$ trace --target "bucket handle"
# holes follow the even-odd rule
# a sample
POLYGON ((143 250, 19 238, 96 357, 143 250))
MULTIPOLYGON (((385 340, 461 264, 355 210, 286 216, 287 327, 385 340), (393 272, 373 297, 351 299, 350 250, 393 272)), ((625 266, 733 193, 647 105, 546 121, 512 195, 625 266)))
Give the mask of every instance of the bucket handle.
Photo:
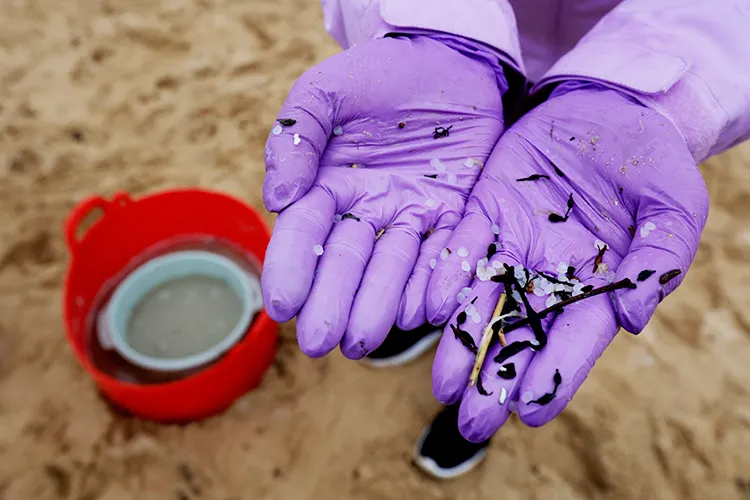
POLYGON ((64 234, 67 245, 71 253, 75 253, 81 239, 84 237, 85 233, 79 236, 77 234, 82 223, 93 211, 98 209, 102 211, 101 219, 108 211, 121 207, 131 202, 130 194, 123 192, 119 192, 114 195, 112 199, 108 200, 98 195, 92 196, 83 200, 74 207, 67 218, 64 225, 64 234))

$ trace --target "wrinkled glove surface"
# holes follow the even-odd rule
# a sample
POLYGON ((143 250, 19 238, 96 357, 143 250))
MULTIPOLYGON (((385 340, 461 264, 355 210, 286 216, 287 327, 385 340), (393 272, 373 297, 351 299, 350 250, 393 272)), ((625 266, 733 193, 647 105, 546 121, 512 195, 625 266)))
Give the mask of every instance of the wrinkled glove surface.
POLYGON ((502 93, 508 87, 496 55, 455 37, 417 37, 411 38, 385 38, 348 49, 306 72, 294 85, 266 145, 266 176, 263 193, 268 210, 281 212, 275 224, 262 275, 263 296, 268 313, 276 321, 284 322, 297 315, 297 336, 302 351, 313 358, 324 355, 340 344, 343 355, 357 360, 380 345, 394 323, 407 331, 425 322, 424 298, 431 270, 456 225, 460 222, 466 201, 483 165, 503 131, 502 93))
POLYGON ((614 337, 620 326, 632 333, 641 332, 660 302, 679 285, 696 253, 708 210, 707 190, 697 166, 678 130, 666 118, 611 89, 576 82, 559 87, 549 100, 526 115, 501 137, 467 203, 466 214, 447 246, 451 253, 439 262, 430 280, 426 301, 428 319, 435 325, 451 320, 441 340, 433 366, 433 392, 442 403, 461 401, 459 428, 469 440, 480 441, 492 435, 507 420, 510 411, 517 411, 522 421, 532 427, 543 425, 561 412, 587 376, 594 363, 614 337), (467 387, 475 358, 470 341, 459 342, 464 330, 477 346, 504 287, 510 275, 529 290, 522 297, 514 285, 505 313, 512 312, 514 300, 521 305, 520 314, 531 317, 524 301, 537 313, 559 301, 626 278, 637 286, 586 298, 540 320, 533 331, 530 325, 509 331, 516 318, 505 318, 508 347, 492 344, 483 365, 479 386, 467 387), (458 320, 461 331, 453 333, 458 320))

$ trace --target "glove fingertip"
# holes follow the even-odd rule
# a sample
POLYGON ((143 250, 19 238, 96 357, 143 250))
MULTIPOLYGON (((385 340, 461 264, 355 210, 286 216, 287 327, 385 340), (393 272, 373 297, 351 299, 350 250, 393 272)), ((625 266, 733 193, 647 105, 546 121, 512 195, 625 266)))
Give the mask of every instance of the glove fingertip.
POLYGON ((375 348, 369 349, 365 341, 361 340, 356 342, 347 341, 345 338, 340 345, 340 350, 344 357, 350 360, 360 360, 365 357, 375 348))
POLYGON ((283 323, 292 319, 296 313, 289 305, 278 299, 264 299, 267 315, 274 321, 278 323, 283 323))
POLYGON ((462 393, 461 389, 456 391, 452 384, 446 383, 445 380, 433 375, 433 385, 432 392, 436 400, 442 404, 447 405, 454 404, 460 401, 462 393))
POLYGON ((508 418, 510 413, 506 407, 499 405, 494 401, 490 404, 487 404, 486 398, 492 398, 492 396, 479 396, 475 397, 467 394, 462 401, 459 411, 458 424, 461 435, 467 440, 473 443, 480 443, 489 439, 504 425, 508 418))
POLYGON ((444 404, 452 404, 461 400, 467 384, 471 367, 461 359, 451 347, 451 333, 447 336, 444 334, 438 346, 434 359, 432 367, 432 388, 433 396, 440 402, 444 404))
POLYGON ((553 402, 545 406, 532 406, 521 403, 519 405, 519 418, 527 427, 534 428, 538 428, 543 426, 558 416, 564 409, 568 403, 558 399, 558 402, 553 402))
POLYGON ((287 300, 280 297, 273 293, 269 293, 263 292, 263 298, 266 311, 269 317, 276 322, 283 323, 292 319, 296 314, 298 309, 287 300))
POLYGON ((293 284, 297 286, 284 286, 288 283, 288 279, 283 271, 280 273, 278 268, 272 264, 268 264, 263 270, 261 274, 261 290, 264 306, 269 317, 275 321, 281 323, 291 320, 299 311, 306 299, 309 292, 310 287, 298 282, 293 284))
POLYGON ((545 402, 539 401, 542 397, 546 395, 545 390, 538 387, 534 391, 534 384, 526 379, 519 390, 518 412, 520 420, 528 427, 537 428, 547 424, 561 414, 585 379, 590 367, 586 370, 581 370, 575 380, 570 384, 555 391, 555 395, 551 401, 545 402))
POLYGON ((401 298, 396 317, 396 326, 403 331, 409 331, 417 328, 426 322, 425 305, 425 294, 426 280, 421 282, 422 286, 416 280, 413 273, 401 298))
POLYGON ((434 326, 438 326, 445 323, 449 317, 449 313, 441 310, 439 308, 431 313, 428 312, 426 316, 427 321, 434 326))
POLYGON ((298 336, 298 344, 300 349, 304 355, 310 358, 315 359, 321 358, 328 354, 332 349, 319 342, 312 343, 308 341, 309 339, 304 340, 298 336))
POLYGON ((420 310, 409 313, 400 311, 397 317, 396 324, 397 328, 404 331, 410 331, 415 329, 424 324, 426 320, 424 312, 424 307, 420 310))
POLYGON ((458 307, 458 303, 454 296, 446 289, 438 285, 433 285, 432 279, 425 298, 425 312, 427 321, 436 326, 445 324, 454 310, 458 307))
POLYGON ((653 315, 659 302, 658 298, 654 293, 639 296, 638 298, 621 294, 615 294, 614 306, 619 324, 623 329, 632 334, 638 334, 642 332, 653 315))
POLYGON ((613 293, 613 304, 619 325, 629 333, 638 334, 644 329, 654 314, 660 302, 680 284, 684 273, 677 267, 679 264, 670 260, 657 260, 638 258, 632 253, 623 262, 617 272, 616 277, 617 281, 628 279, 634 284, 635 288, 627 288, 619 290, 613 293), (655 262, 652 269, 641 262, 655 262))
POLYGON ((264 203, 268 211, 278 213, 299 199, 302 194, 306 193, 309 187, 299 186, 286 181, 273 174, 267 174, 264 183, 262 193, 264 203))

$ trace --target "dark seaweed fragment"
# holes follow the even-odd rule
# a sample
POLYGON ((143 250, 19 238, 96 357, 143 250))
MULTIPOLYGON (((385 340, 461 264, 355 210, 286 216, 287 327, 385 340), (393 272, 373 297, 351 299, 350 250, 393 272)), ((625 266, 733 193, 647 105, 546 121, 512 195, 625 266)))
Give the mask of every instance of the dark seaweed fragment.
POLYGON ((464 310, 457 315, 457 325, 459 326, 463 324, 467 319, 467 314, 464 310))
POLYGON ((654 270, 643 270, 638 274, 637 279, 638 282, 642 282, 646 280, 656 273, 656 271, 654 270))
POLYGON ((444 127, 436 127, 433 133, 433 138, 436 139, 442 138, 444 137, 448 137, 453 126, 452 125, 446 128, 444 127))
POLYGON ((553 377, 554 387, 552 392, 544 394, 544 395, 537 399, 529 402, 529 404, 534 403, 543 406, 549 404, 556 396, 557 391, 562 380, 559 370, 556 369, 555 375, 553 377))
POLYGON ((487 254, 487 258, 488 260, 497 253, 497 246, 494 242, 488 246, 487 254))
POLYGON ((478 350, 474 340, 468 332, 464 331, 457 326, 451 325, 455 338, 459 340, 462 344, 474 354, 477 354, 478 350))
POLYGON ((681 274, 681 270, 677 269, 675 269, 662 274, 659 278, 659 282, 661 285, 665 285, 670 281, 681 274))
POLYGON ((595 259, 594 263, 593 272, 596 272, 603 261, 603 258, 604 254, 608 248, 608 244, 607 246, 606 244, 601 247, 598 247, 598 253, 595 259))
POLYGON ((529 176, 524 178, 520 178, 516 179, 517 182, 534 181, 541 180, 539 179, 544 179, 549 180, 550 176, 543 174, 533 174, 529 176))
POLYGON ((485 396, 490 396, 494 393, 492 392, 487 392, 483 386, 481 374, 481 371, 478 375, 476 383, 479 394, 485 396))
POLYGON ((502 378, 508 380, 513 379, 517 376, 514 363, 508 363, 501 366, 497 373, 498 376, 502 378))

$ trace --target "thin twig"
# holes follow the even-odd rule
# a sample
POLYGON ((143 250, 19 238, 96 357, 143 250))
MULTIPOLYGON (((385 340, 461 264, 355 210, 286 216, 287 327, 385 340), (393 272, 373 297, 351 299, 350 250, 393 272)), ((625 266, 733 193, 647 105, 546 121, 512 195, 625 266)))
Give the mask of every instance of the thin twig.
MULTIPOLYGON (((632 289, 637 287, 630 279, 626 278, 623 280, 600 287, 562 301, 537 313, 538 319, 543 319, 551 313, 556 312, 572 304, 585 299, 602 294, 622 289, 632 289)), ((529 317, 511 324, 504 329, 506 334, 512 331, 527 325, 531 322, 529 317)))
POLYGON ((502 347, 505 347, 507 344, 507 340, 506 340, 502 326, 501 327, 498 331, 498 338, 500 343, 502 347))
MULTIPOLYGON (((485 328, 481 339, 479 348, 475 359, 475 363, 470 376, 470 386, 475 385, 483 364, 493 333, 492 327, 494 318, 500 315, 505 304, 506 299, 506 295, 503 291, 500 296, 498 302, 489 322, 485 328)), ((501 329, 499 333, 500 340, 503 346, 505 346, 505 339, 501 329)))

